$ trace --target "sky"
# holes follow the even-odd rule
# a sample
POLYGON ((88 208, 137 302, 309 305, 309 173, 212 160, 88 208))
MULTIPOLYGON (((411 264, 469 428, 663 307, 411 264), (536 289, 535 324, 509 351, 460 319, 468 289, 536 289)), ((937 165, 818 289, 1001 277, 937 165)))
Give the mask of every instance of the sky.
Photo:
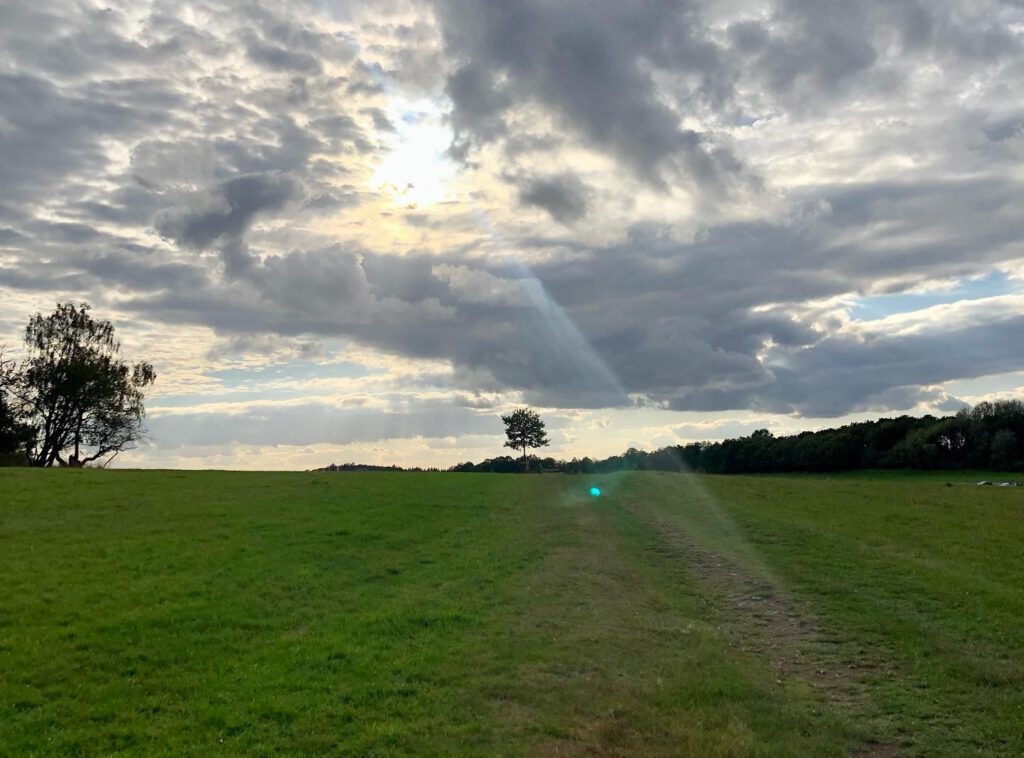
POLYGON ((342 462, 443 466, 505 454, 500 414, 525 403, 542 413, 555 457, 594 456, 743 434, 764 426, 779 435, 886 415, 948 413, 969 402, 1023 394, 1024 371, 1024 0, 366 0, 108 0, 0 1, 0 343, 17 350, 27 317, 64 300, 85 301, 116 326, 127 359, 152 361, 159 377, 147 400, 147 439, 118 466, 302 470, 342 462))

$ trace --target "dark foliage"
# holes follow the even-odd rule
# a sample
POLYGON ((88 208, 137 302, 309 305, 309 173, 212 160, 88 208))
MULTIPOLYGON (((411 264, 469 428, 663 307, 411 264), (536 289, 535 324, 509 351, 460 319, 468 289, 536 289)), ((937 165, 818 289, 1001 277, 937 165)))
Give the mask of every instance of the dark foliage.
POLYGON ((547 446, 549 441, 546 435, 544 423, 536 412, 526 408, 519 408, 508 414, 501 417, 504 424, 507 438, 505 446, 522 452, 521 460, 525 470, 529 470, 529 464, 528 449, 547 446))
POLYGON ((128 364, 119 357, 120 346, 114 336, 114 327, 110 322, 92 318, 86 304, 60 303, 50 316, 38 314, 30 319, 25 332, 26 358, 17 369, 5 369, 6 378, 5 405, 23 431, 30 430, 30 437, 23 436, 21 444, 30 465, 46 467, 54 465, 81 466, 113 456, 132 447, 142 434, 144 389, 153 383, 156 375, 149 363, 128 364))
POLYGON ((31 428, 21 421, 13 405, 13 397, 12 393, 17 376, 14 361, 5 359, 0 352, 0 466, 27 465, 34 436, 31 428))
POLYGON ((435 471, 439 470, 435 468, 422 468, 418 467, 408 468, 403 468, 397 465, 383 466, 379 465, 350 463, 338 464, 333 463, 328 466, 315 470, 319 472, 369 472, 374 471, 397 472, 412 472, 435 471))
MULTIPOLYGON (((693 471, 711 473, 835 472, 876 468, 934 469, 991 468, 1017 471, 1024 461, 1024 400, 1006 400, 966 407, 953 416, 941 418, 904 416, 856 423, 833 429, 776 437, 765 428, 748 436, 717 442, 701 442, 646 452, 632 448, 623 454, 598 461, 587 458, 564 461, 534 458, 536 470, 572 473, 602 473, 629 470, 693 471)), ((516 473, 528 470, 523 461, 504 456, 477 463, 463 463, 453 467, 451 471, 516 473)))

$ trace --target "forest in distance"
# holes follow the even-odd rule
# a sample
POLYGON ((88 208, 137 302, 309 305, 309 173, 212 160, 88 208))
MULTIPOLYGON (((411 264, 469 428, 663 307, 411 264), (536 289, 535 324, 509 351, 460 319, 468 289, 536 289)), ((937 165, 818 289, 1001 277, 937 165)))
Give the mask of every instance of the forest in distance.
MULTIPOLYGON (((447 469, 454 472, 518 473, 522 472, 607 473, 636 470, 683 471, 718 474, 764 473, 818 473, 873 469, 959 470, 964 469, 1020 470, 1024 456, 1024 400, 1012 399, 968 405, 949 417, 903 416, 853 423, 841 427, 777 437, 765 428, 746 436, 715 442, 700 442, 666 447, 650 452, 631 448, 622 454, 603 459, 579 458, 564 460, 531 456, 528 470, 522 458, 501 455, 478 463, 464 462, 447 469)), ((331 471, 377 470, 402 470, 396 466, 375 466, 351 463, 333 464, 320 470, 331 471)))

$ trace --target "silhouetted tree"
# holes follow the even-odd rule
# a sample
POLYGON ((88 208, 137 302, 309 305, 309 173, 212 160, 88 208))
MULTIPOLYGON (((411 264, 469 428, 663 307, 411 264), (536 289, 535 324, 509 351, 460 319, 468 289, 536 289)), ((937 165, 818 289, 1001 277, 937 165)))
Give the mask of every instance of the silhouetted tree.
POLYGON ((26 465, 28 461, 28 453, 32 440, 32 432, 29 426, 22 422, 15 411, 12 393, 17 375, 15 369, 15 362, 4 357, 2 348, 0 348, 0 465, 26 465))
POLYGON ((28 355, 14 379, 12 393, 24 419, 35 431, 35 443, 30 453, 30 464, 37 466, 67 465, 80 466, 131 448, 142 432, 144 389, 156 379, 150 363, 129 364, 119 358, 120 345, 115 339, 113 325, 108 321, 92 319, 87 304, 76 305, 69 303, 58 303, 56 310, 48 316, 38 314, 31 318, 24 334, 28 355))
POLYGON ((504 423, 507 440, 504 446, 517 450, 522 450, 522 460, 525 470, 530 469, 527 454, 528 448, 538 448, 550 444, 545 432, 545 425, 537 413, 527 408, 520 408, 515 410, 511 414, 500 417, 504 423))

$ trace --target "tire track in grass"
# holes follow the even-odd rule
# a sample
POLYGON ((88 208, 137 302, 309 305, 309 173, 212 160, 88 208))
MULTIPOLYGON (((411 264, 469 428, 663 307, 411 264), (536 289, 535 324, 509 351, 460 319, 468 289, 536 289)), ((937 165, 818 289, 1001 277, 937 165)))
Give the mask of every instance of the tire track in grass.
MULTIPOLYGON (((903 755, 901 748, 877 732, 885 731, 872 723, 877 717, 870 704, 869 688, 873 679, 894 673, 894 666, 876 652, 858 648, 825 625, 785 591, 766 569, 752 567, 737 554, 730 554, 720 540, 701 539, 699 525, 681 518, 685 525, 671 523, 641 502, 641 498, 624 488, 617 499, 620 506, 633 517, 650 528, 656 540, 648 549, 666 559, 683 562, 688 573, 710 590, 709 609, 718 627, 735 648, 767 660, 780 684, 802 684, 808 687, 825 703, 856 718, 872 734, 853 752, 854 756, 888 758, 903 755), (716 543, 713 550, 708 543, 716 543)), ((678 497, 678 492, 665 490, 660 494, 667 498, 678 497)), ((697 500, 699 505, 715 505, 697 500)), ((709 496, 696 493, 698 498, 709 496)))

